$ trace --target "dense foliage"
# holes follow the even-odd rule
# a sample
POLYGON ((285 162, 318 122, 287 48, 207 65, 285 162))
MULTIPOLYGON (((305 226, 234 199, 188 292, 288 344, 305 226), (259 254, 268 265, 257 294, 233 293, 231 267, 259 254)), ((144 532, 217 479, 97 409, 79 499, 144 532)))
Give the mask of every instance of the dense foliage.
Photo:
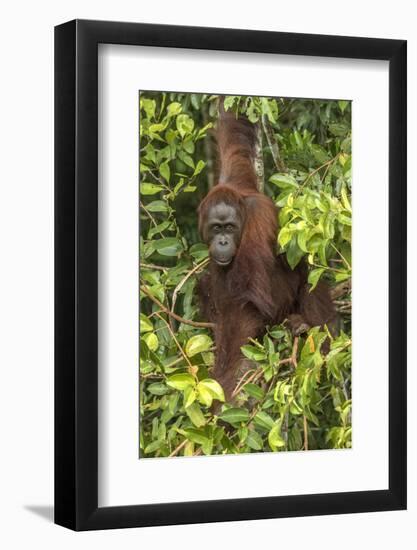
POLYGON ((307 334, 294 338, 284 325, 269 327, 264 339, 250 341, 241 349, 252 365, 236 385, 233 404, 225 403, 222 387, 209 376, 215 352, 210 331, 199 316, 195 293, 196 280, 207 266, 207 247, 198 239, 196 207, 215 181, 215 148, 210 132, 217 119, 217 95, 145 92, 140 95, 140 277, 141 299, 140 330, 140 457, 155 457, 333 448, 349 448, 351 444, 351 329, 350 325, 351 229, 351 104, 346 101, 338 101, 228 96, 224 107, 244 114, 259 127, 260 147, 256 165, 261 187, 280 206, 278 245, 293 268, 304 256, 310 266, 309 281, 313 288, 321 278, 330 284, 341 317, 342 331, 335 339, 326 330, 312 329, 307 334), (331 339, 329 353, 322 354, 321 345, 327 337, 331 339), (213 413, 215 403, 223 405, 213 413))

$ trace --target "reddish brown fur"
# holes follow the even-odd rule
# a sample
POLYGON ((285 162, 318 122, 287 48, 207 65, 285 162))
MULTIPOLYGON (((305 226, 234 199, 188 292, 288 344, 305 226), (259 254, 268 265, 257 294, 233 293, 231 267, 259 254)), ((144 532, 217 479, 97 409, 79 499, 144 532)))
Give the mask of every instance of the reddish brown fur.
POLYGON ((212 206, 221 202, 234 206, 244 221, 244 225, 238 250, 230 266, 222 267, 210 261, 209 271, 199 282, 198 289, 202 313, 205 318, 215 323, 214 333, 216 348, 216 357, 213 375, 223 386, 229 399, 235 386, 239 368, 242 364, 241 346, 247 343, 248 338, 260 336, 268 324, 281 323, 287 318, 295 323, 294 330, 303 323, 309 326, 321 325, 335 321, 335 311, 325 284, 319 284, 311 294, 308 289, 306 268, 303 264, 292 272, 283 256, 277 254, 278 211, 272 200, 257 190, 257 180, 253 164, 256 140, 254 125, 242 118, 237 119, 233 113, 227 113, 221 108, 216 137, 218 145, 220 165, 219 183, 209 192, 199 206, 199 228, 203 239, 207 240, 206 230, 208 213, 212 206))

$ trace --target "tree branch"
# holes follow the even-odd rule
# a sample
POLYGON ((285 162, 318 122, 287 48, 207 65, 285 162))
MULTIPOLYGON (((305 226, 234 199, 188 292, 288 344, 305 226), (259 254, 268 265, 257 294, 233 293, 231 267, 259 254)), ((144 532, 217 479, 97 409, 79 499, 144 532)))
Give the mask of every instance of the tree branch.
POLYGON ((294 339, 292 353, 291 357, 291 361, 293 365, 294 368, 296 368, 298 364, 297 361, 298 346, 299 342, 299 338, 297 335, 294 339))
POLYGON ((156 298, 155 298, 149 290, 145 285, 140 285, 140 290, 156 304, 159 306, 162 311, 175 319, 180 322, 192 326, 196 327, 209 328, 213 328, 216 326, 212 323, 204 322, 198 322, 186 319, 178 315, 171 311, 163 304, 156 298))
POLYGON ((170 457, 175 457, 181 449, 185 446, 188 441, 188 439, 184 439, 176 448, 169 456, 170 457))
POLYGON ((263 114, 262 119, 262 126, 267 139, 267 140, 271 153, 275 166, 279 172, 287 172, 287 169, 285 165, 280 156, 279 147, 272 128, 269 122, 263 114))
POLYGON ((262 132, 261 128, 258 123, 256 126, 256 134, 257 138, 256 142, 254 163, 254 167, 258 182, 257 185, 259 192, 263 192, 264 188, 264 167, 262 147, 262 132))
POLYGON ((346 294, 351 290, 351 279, 342 282, 337 285, 330 290, 330 293, 332 300, 336 300, 346 294))
POLYGON ((189 271, 178 284, 174 290, 172 298, 171 305, 172 312, 174 312, 177 298, 179 292, 189 278, 201 268, 205 267, 209 262, 209 258, 206 258, 189 271))
POLYGON ((168 322, 159 314, 157 314, 157 317, 161 319, 164 322, 174 341, 181 354, 188 365, 190 371, 193 372, 193 366, 185 352, 182 347, 179 343, 177 339, 168 322))
POLYGON ((304 450, 308 451, 308 427, 307 418, 304 414, 303 419, 304 438, 304 450))
POLYGON ((327 171, 327 167, 328 167, 339 158, 340 154, 341 153, 337 153, 337 155, 328 161, 327 161, 317 168, 312 171, 308 174, 303 182, 298 188, 295 195, 299 195, 300 191, 304 188, 313 175, 320 171, 322 168, 326 168, 326 173, 327 171))

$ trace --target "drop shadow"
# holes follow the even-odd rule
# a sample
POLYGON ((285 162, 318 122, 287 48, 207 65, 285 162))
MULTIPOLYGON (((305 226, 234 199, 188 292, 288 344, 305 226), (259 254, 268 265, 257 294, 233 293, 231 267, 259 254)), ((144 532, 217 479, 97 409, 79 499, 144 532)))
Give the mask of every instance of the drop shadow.
POLYGON ((51 523, 54 521, 54 507, 51 505, 26 505, 25 504, 24 509, 46 520, 51 523))

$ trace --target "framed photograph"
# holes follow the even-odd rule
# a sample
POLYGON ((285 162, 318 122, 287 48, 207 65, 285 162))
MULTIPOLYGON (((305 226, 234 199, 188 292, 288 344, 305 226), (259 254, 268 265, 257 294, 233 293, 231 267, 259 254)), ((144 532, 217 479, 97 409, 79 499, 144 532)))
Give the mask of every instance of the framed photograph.
POLYGON ((55 523, 76 530, 84 530, 406 509, 406 41, 394 40, 76 20, 55 28, 55 523))

